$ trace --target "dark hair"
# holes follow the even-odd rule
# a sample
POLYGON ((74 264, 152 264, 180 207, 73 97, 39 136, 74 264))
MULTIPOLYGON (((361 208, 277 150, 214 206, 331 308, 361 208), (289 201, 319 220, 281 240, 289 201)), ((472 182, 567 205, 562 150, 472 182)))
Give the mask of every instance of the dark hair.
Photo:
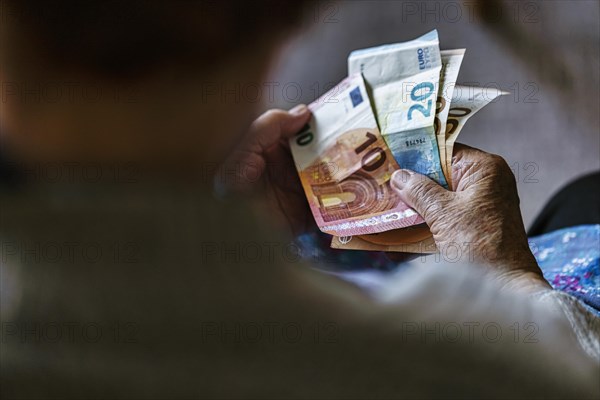
POLYGON ((2 0, 2 23, 9 25, 17 40, 12 47, 18 52, 20 46, 28 47, 44 60, 61 67, 68 66, 117 77, 142 73, 166 63, 197 68, 210 67, 234 52, 260 45, 262 40, 270 39, 287 32, 300 21, 305 2, 268 0, 252 1, 226 0, 124 0, 2 0))

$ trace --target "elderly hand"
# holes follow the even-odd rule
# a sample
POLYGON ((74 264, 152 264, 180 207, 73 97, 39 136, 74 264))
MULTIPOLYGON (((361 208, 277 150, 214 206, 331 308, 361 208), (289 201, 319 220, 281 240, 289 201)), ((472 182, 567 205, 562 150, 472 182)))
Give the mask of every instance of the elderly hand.
POLYGON ((286 218, 295 236, 310 229, 315 225, 290 152, 288 142, 289 138, 298 133, 310 118, 310 110, 304 105, 299 105, 288 111, 273 109, 266 112, 254 121, 240 144, 230 157, 224 162, 216 176, 215 185, 216 192, 221 195, 230 194, 237 194, 250 191, 256 188, 258 182, 265 182, 267 187, 267 193, 276 210, 286 218))
POLYGON ((506 162, 499 156, 491 154, 463 145, 456 145, 453 159, 452 180, 455 191, 448 191, 425 176, 406 170, 396 171, 392 177, 392 184, 403 201, 413 208, 423 217, 430 228, 436 243, 442 253, 447 252, 446 258, 458 261, 474 263, 489 267, 499 274, 502 283, 510 287, 533 291, 549 288, 529 248, 526 234, 520 212, 515 178, 506 162))

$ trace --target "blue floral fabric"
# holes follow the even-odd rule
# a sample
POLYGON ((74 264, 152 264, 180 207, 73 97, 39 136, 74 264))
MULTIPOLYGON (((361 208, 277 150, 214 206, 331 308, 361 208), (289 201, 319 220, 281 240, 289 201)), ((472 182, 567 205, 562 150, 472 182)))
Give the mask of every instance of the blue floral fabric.
POLYGON ((554 289, 566 292, 576 297, 592 309, 596 314, 600 316, 600 225, 584 225, 566 228, 528 239, 530 247, 546 279, 554 289))
MULTIPOLYGON (((566 292, 578 298, 600 317, 600 225, 584 225, 563 229, 528 239, 530 247, 546 279, 554 289, 566 292)), ((336 250, 329 248, 331 236, 318 232, 300 236, 296 241, 302 257, 317 264, 319 268, 356 284, 369 291, 375 290, 382 285, 388 273, 401 268, 402 264, 391 261, 381 252, 353 251, 336 250)))

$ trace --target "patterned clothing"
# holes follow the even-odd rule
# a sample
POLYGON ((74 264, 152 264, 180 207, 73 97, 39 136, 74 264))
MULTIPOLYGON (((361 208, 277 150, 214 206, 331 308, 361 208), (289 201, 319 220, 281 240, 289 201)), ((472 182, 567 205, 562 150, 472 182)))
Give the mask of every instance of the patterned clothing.
MULTIPOLYGON (((530 247, 546 279, 554 289, 570 294, 582 301, 593 312, 600 317, 600 225, 584 225, 563 229, 528 239, 530 247)), ((334 250, 329 248, 330 236, 317 232, 303 235, 296 240, 303 257, 319 265, 320 269, 350 281, 370 292, 376 291, 392 273, 403 268, 403 264, 399 264, 388 259, 383 252, 353 251, 334 250)))
POLYGON ((531 249, 546 279, 554 289, 570 294, 579 299, 600 316, 600 225, 584 225, 575 227, 565 228, 529 239, 531 249))

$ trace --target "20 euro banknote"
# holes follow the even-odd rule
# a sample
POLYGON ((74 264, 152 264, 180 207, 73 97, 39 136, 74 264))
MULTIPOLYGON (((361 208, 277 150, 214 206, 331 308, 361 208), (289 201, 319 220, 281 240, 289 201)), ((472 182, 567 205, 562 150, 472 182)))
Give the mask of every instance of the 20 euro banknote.
MULTIPOLYGON (((332 239, 331 247, 339 249, 419 253, 430 253, 439 251, 426 225, 423 224, 406 229, 392 230, 376 234, 353 236, 336 237, 332 239)), ((495 101, 498 97, 507 93, 495 88, 485 88, 456 85, 453 91, 449 107, 446 130, 446 143, 448 155, 448 169, 452 169, 451 163, 454 143, 469 118, 475 114, 488 104, 495 101)))
POLYGON ((353 51, 348 58, 348 74, 362 73, 371 96, 378 123, 383 137, 398 164, 403 168, 407 168, 428 176, 443 186, 446 186, 434 125, 442 62, 437 31, 435 30, 412 41, 353 51))

